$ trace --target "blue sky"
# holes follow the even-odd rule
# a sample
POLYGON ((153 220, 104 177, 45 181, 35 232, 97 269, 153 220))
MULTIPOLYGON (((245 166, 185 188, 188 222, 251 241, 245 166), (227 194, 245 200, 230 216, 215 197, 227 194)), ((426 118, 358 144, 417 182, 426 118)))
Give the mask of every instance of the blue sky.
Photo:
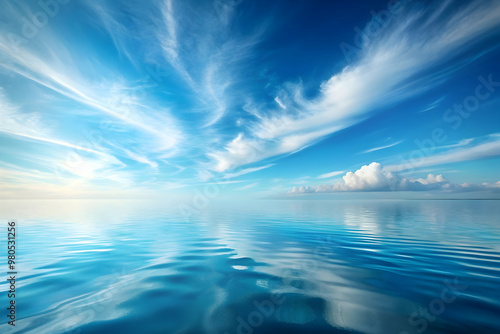
POLYGON ((497 198, 500 192, 500 113, 500 3, 496 1, 250 1, 246 0, 184 1, 41 1, 2 1, 0 32, 0 177, 2 198, 190 196, 208 191, 232 198, 307 198, 372 196, 442 198, 450 197, 497 198))

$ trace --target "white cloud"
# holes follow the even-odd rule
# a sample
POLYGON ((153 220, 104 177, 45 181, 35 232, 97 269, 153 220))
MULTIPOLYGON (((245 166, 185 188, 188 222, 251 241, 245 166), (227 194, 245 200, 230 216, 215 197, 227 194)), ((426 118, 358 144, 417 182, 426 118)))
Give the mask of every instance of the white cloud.
POLYGON ((385 170, 377 161, 370 164, 363 166, 358 170, 354 172, 349 172, 343 177, 343 181, 331 184, 327 184, 314 186, 303 186, 293 187, 290 193, 320 193, 343 192, 391 191, 430 191, 434 190, 449 191, 466 191, 492 189, 500 189, 500 182, 492 185, 488 184, 477 185, 463 184, 461 185, 452 183, 440 175, 429 174, 425 179, 421 178, 413 179, 407 178, 402 176, 396 172, 385 170))
POLYGON ((2 120, 0 123, 0 131, 9 134, 28 136, 43 136, 48 134, 48 129, 47 125, 42 123, 41 114, 33 112, 29 113, 23 113, 18 106, 10 102, 5 95, 4 89, 0 86, 0 119, 2 120))
MULTIPOLYGON (((217 177, 221 179, 222 180, 229 180, 244 175, 255 172, 272 167, 275 164, 267 164, 267 165, 255 167, 241 169, 241 170, 234 172, 226 172, 223 174, 217 177)), ((211 171, 206 169, 202 169, 198 171, 198 178, 203 181, 207 181, 213 179, 215 177, 214 173, 210 172, 211 171)))
POLYGON ((402 140, 391 144, 390 144, 383 146, 381 146, 366 150, 360 153, 368 153, 376 151, 381 150, 395 146, 403 142, 402 140))
POLYGON ((363 191, 368 190, 373 190, 390 189, 391 184, 399 183, 400 179, 399 175, 384 171, 379 163, 373 163, 363 167, 355 172, 349 172, 343 177, 344 183, 344 187, 342 184, 338 184, 340 189, 355 191, 359 190, 363 191))
MULTIPOLYGON (((152 53, 156 53, 156 44, 161 46, 161 57, 174 69, 176 73, 189 87, 193 93, 193 100, 197 100, 199 104, 195 109, 207 115, 202 118, 202 128, 211 127, 220 121, 226 114, 237 98, 234 89, 229 95, 227 90, 232 87, 233 83, 240 79, 236 76, 241 66, 252 54, 251 50, 259 39, 259 31, 255 36, 243 37, 228 33, 227 25, 233 18, 232 13, 236 7, 225 4, 214 5, 214 11, 200 10, 200 7, 187 2, 167 0, 158 5, 157 11, 162 14, 159 18, 156 12, 149 14, 146 21, 140 23, 134 34, 141 33, 148 42, 145 47, 153 46, 152 53), (187 17, 178 13, 191 12, 187 17), (149 38, 152 31, 153 39, 149 38)), ((159 66, 164 67, 164 63, 158 61, 159 66)))
MULTIPOLYGON (((84 57, 79 49, 70 49, 62 36, 56 31, 47 26, 42 34, 37 35, 37 38, 14 47, 9 40, 8 35, 5 31, 0 31, 0 69, 11 75, 16 75, 51 90, 56 96, 60 94, 90 108, 98 116, 112 118, 128 129, 139 132, 136 138, 147 139, 148 143, 142 142, 145 150, 149 151, 172 152, 177 150, 183 136, 177 121, 166 108, 161 108, 145 94, 143 86, 134 86, 123 84, 124 80, 121 74, 113 71, 111 64, 105 64, 98 62, 90 64, 89 59, 97 58, 100 50, 87 48, 84 57)), ((26 13, 20 8, 8 7, 3 16, 8 16, 12 20, 18 19, 19 23, 26 13)))
POLYGON ((430 104, 424 109, 418 112, 420 113, 424 112, 437 108, 440 104, 440 103, 444 101, 445 97, 445 96, 442 97, 436 100, 430 104))
POLYGON ((468 139, 464 139, 459 141, 458 143, 454 144, 446 145, 437 147, 437 149, 449 148, 453 148, 458 147, 469 145, 470 143, 474 141, 474 138, 470 138, 468 139))
POLYGON ((131 159, 141 163, 146 164, 155 169, 158 168, 158 163, 154 161, 152 161, 145 156, 140 155, 136 153, 126 149, 123 149, 123 150, 127 156, 131 159))
MULTIPOLYGON (((31 169, 31 174, 26 171, 19 173, 20 166, 12 165, 4 170, 3 180, 20 180, 19 175, 22 175, 24 183, 28 186, 30 182, 35 182, 40 179, 40 175, 44 175, 44 181, 56 185, 63 181, 68 185, 84 180, 108 180, 122 184, 132 185, 134 177, 131 172, 120 170, 127 166, 113 155, 107 152, 101 147, 95 145, 91 148, 73 144, 55 137, 39 113, 35 112, 25 112, 17 105, 10 102, 5 96, 2 88, 0 86, 0 117, 2 121, 0 125, 0 133, 31 142, 48 144, 53 146, 50 152, 42 151, 30 152, 29 157, 24 159, 29 161, 31 165, 51 172, 42 172, 36 169, 31 169), (66 150, 53 149, 54 147, 70 149, 66 150)), ((138 161, 143 158, 128 151, 129 156, 138 161)), ((143 163, 155 164, 153 162, 142 159, 143 163)), ((17 157, 23 157, 23 152, 17 152, 17 157)))
POLYGON ((5 96, 0 86, 0 118, 2 121, 0 124, 0 132, 10 136, 14 136, 26 140, 46 143, 60 146, 94 154, 98 158, 109 163, 124 166, 121 162, 113 156, 105 152, 73 144, 63 140, 56 138, 51 134, 48 126, 43 122, 40 114, 35 112, 28 113, 21 110, 18 106, 11 103, 5 96))
POLYGON ((328 178, 332 177, 345 173, 345 171, 333 171, 335 172, 326 173, 321 175, 316 178, 320 179, 328 178))
MULTIPOLYGON (((475 160, 500 155, 500 139, 495 140, 469 147, 463 148, 464 145, 456 145, 461 148, 451 150, 441 154, 426 156, 424 151, 420 150, 418 152, 420 158, 417 158, 393 165, 387 166, 386 169, 392 171, 402 171, 410 169, 453 163, 464 161, 475 160)), ((495 136, 489 136, 493 138, 495 136)))
POLYGON ((237 190, 244 190, 252 188, 256 186, 257 185, 259 184, 256 182, 254 183, 252 183, 239 188, 234 189, 237 190))
POLYGON ((432 8, 415 10, 397 18, 378 35, 363 46, 358 60, 321 84, 319 97, 309 100, 305 99, 299 86, 292 89, 288 95, 293 96, 294 110, 285 114, 282 109, 278 112, 272 110, 256 112, 260 117, 250 125, 244 137, 241 133, 222 149, 208 154, 214 161, 214 170, 221 171, 262 160, 274 156, 292 153, 317 142, 330 134, 351 126, 369 117, 376 110, 420 93, 436 84, 434 72, 425 72, 447 60, 464 52, 489 31, 500 24, 500 3, 491 1, 469 3, 456 11, 449 11, 452 2, 445 2, 440 9, 432 8), (423 89, 415 88, 416 82, 423 89), (423 74, 419 79, 415 79, 419 74, 423 74))
POLYGON ((237 172, 232 173, 228 173, 222 176, 222 179, 229 179, 237 177, 250 173, 262 170, 274 166, 274 164, 269 164, 267 165, 243 169, 237 172))
MULTIPOLYGON (((217 185, 230 184, 240 183, 247 182, 246 180, 227 180, 229 181, 225 181, 207 182, 202 184, 213 184, 217 185)), ((198 185, 200 185, 199 183, 198 185)))
POLYGON ((275 97, 275 102, 283 109, 287 109, 286 107, 283 103, 279 98, 280 97, 275 97))
POLYGON ((168 61, 176 70, 177 72, 190 87, 194 88, 196 85, 192 77, 186 69, 182 61, 179 57, 179 44, 177 34, 177 23, 175 19, 175 15, 172 0, 167 0, 158 8, 162 18, 161 24, 164 29, 157 29, 155 33, 163 52, 164 56, 168 61))

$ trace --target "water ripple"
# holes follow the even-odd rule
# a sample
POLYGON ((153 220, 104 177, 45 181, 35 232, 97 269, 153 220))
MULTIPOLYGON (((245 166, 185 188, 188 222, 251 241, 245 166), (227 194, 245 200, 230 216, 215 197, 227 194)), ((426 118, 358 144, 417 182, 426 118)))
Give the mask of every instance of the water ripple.
MULTIPOLYGON (((329 202, 320 203, 289 201, 267 205, 214 208, 209 215, 186 221, 174 211, 148 206, 121 206, 116 219, 103 221, 98 218, 104 204, 83 204, 87 216, 78 221, 78 215, 47 210, 43 203, 38 207, 31 202, 33 217, 18 217, 21 224, 18 314, 16 329, 1 323, 0 333, 76 333, 228 333, 418 333, 425 322, 425 333, 500 333, 500 223, 500 210, 494 202, 469 201, 329 202)), ((0 285, 2 295, 9 289, 4 280, 0 285)))

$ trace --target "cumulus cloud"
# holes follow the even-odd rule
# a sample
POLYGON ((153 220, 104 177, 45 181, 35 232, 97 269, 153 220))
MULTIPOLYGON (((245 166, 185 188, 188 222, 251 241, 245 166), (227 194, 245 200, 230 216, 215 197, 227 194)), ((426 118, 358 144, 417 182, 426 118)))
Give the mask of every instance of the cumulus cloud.
POLYGON ((289 193, 319 193, 342 192, 394 191, 429 191, 433 190, 452 191, 470 191, 492 189, 500 190, 500 182, 493 184, 484 183, 480 185, 464 184, 456 184, 449 181, 441 175, 436 175, 430 174, 425 178, 410 179, 403 176, 398 173, 384 169, 380 163, 372 162, 371 164, 363 166, 358 170, 354 172, 349 172, 344 175, 342 181, 336 183, 313 186, 302 186, 294 187, 289 193))

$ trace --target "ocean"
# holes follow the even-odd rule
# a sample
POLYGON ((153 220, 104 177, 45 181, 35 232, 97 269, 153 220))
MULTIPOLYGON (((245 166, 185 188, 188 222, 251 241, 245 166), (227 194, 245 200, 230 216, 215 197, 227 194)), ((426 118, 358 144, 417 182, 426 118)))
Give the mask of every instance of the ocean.
POLYGON ((401 334, 424 333, 500 333, 500 202, 484 200, 368 200, 364 201, 328 200, 277 200, 212 203, 205 209, 186 215, 178 205, 167 201, 97 200, 2 200, 0 204, 0 213, 4 226, 0 241, 2 272, 0 287, 1 333, 79 333, 194 333, 246 334, 273 333, 387 333, 401 334), (9 325, 8 273, 7 222, 16 222, 15 295, 15 326, 9 325))

